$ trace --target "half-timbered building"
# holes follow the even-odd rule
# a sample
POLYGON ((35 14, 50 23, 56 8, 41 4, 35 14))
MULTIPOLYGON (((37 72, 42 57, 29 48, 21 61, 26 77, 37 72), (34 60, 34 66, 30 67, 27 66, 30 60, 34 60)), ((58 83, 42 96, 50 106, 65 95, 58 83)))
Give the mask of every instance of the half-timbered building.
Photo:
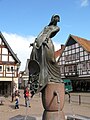
POLYGON ((73 86, 73 90, 77 90, 88 91, 90 90, 90 41, 80 37, 72 35, 69 35, 69 36, 64 47, 61 50, 60 56, 58 60, 58 62, 60 66, 61 78, 64 79, 70 79, 72 82, 73 86))
POLYGON ((0 95, 9 95, 15 90, 13 89, 17 89, 18 87, 18 72, 20 64, 21 63, 17 56, 13 51, 9 45, 1 32, 0 33, 0 95))

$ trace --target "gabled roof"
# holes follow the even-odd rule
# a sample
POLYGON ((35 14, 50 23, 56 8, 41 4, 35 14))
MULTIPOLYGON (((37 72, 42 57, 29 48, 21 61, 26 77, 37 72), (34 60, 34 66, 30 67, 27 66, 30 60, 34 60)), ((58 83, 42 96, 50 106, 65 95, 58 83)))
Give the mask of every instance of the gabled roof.
POLYGON ((55 52, 55 58, 56 58, 61 55, 60 54, 61 49, 60 49, 56 51, 55 52))
POLYGON ((59 60, 63 50, 64 50, 65 46, 63 45, 61 45, 61 49, 60 49, 56 51, 55 51, 54 55, 55 53, 55 58, 58 63, 59 61, 59 60))
POLYGON ((17 56, 13 51, 9 45, 1 32, 0 33, 0 37, 4 43, 11 54, 12 56, 16 61, 17 62, 20 64, 21 63, 17 56))
POLYGON ((90 40, 88 40, 84 38, 83 38, 73 35, 70 34, 68 39, 68 41, 71 36, 77 43, 78 43, 88 52, 90 52, 90 40))
POLYGON ((70 39, 71 38, 78 43, 80 44, 78 45, 80 45, 88 52, 90 52, 90 40, 88 40, 84 38, 83 38, 73 35, 70 34, 68 38, 64 47, 60 53, 60 56, 58 60, 58 62, 60 58, 62 53, 63 53, 64 50, 66 46, 70 39))

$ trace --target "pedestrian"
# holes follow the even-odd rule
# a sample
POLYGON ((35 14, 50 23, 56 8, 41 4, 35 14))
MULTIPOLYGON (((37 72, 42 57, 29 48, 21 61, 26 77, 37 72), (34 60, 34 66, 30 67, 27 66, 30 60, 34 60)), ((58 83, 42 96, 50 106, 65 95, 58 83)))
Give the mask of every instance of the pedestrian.
POLYGON ((30 105, 31 93, 28 87, 26 87, 26 89, 24 91, 25 105, 27 107, 32 107, 30 105))
POLYGON ((19 109, 19 95, 20 97, 19 92, 17 89, 15 92, 15 109, 19 109))

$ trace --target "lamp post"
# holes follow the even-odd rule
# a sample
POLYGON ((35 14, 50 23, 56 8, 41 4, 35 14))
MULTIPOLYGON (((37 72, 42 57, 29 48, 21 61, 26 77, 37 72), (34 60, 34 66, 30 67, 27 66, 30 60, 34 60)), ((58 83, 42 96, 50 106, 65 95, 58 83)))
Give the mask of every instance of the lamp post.
POLYGON ((11 67, 12 75, 12 84, 11 88, 12 92, 12 103, 14 99, 14 91, 15 93, 14 88, 14 81, 13 72, 16 71, 17 71, 17 76, 18 78, 18 73, 19 65, 17 65, 17 69, 16 70, 12 68, 14 67, 11 67))
POLYGON ((11 67, 12 75, 12 87, 11 85, 12 93, 12 103, 14 99, 13 87, 13 67, 11 67))

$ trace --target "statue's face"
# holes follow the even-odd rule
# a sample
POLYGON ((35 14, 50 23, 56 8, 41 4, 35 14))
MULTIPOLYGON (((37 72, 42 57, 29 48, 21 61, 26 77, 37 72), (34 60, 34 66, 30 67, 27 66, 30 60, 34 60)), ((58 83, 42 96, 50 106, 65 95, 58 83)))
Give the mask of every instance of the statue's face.
POLYGON ((60 20, 59 16, 55 16, 54 19, 56 22, 60 22, 60 20))

